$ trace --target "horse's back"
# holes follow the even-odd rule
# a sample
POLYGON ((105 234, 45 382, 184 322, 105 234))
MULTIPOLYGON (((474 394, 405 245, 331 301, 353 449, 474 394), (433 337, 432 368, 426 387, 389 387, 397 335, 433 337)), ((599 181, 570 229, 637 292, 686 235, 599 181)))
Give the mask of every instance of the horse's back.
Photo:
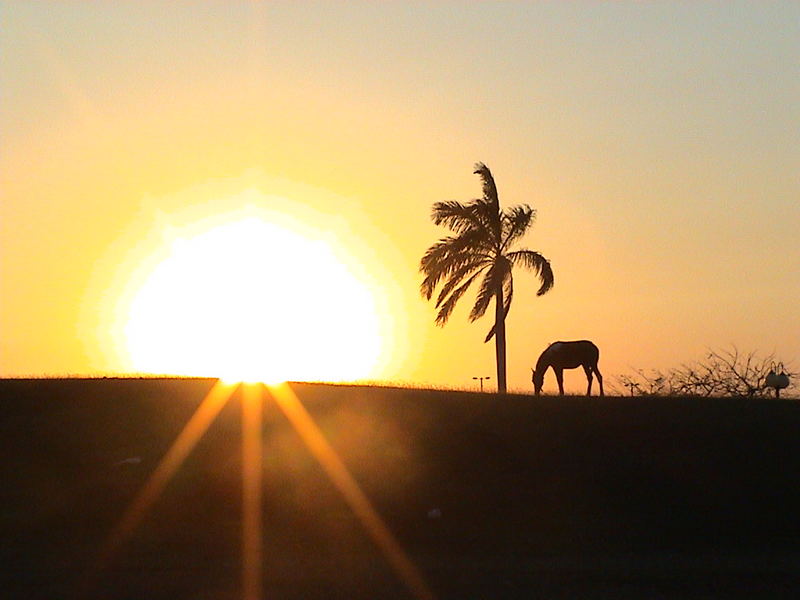
POLYGON ((551 344, 545 352, 552 357, 554 362, 559 362, 563 368, 574 368, 587 364, 596 364, 599 358, 599 349, 594 343, 588 340, 578 340, 576 341, 558 341, 551 344))

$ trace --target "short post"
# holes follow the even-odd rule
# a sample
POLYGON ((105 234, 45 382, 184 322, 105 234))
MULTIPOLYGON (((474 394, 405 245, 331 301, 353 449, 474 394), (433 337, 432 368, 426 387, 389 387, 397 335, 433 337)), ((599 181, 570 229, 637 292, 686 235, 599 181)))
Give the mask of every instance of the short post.
POLYGON ((480 391, 483 392, 483 381, 491 379, 491 377, 490 376, 487 376, 483 377, 472 377, 473 380, 480 380, 480 391))

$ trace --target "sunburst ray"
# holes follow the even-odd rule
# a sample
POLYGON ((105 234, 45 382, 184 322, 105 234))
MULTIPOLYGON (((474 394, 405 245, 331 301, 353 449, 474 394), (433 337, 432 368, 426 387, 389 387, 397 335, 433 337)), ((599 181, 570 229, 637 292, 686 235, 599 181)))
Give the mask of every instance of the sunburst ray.
POLYGON ((242 575, 243 600, 260 600, 262 593, 263 528, 262 521, 262 434, 263 384, 242 384, 242 394, 242 575))
POLYGON ((159 497, 170 480, 214 420, 236 389, 237 385, 226 384, 218 380, 208 393, 187 423, 150 477, 128 507, 117 525, 112 531, 102 546, 84 587, 90 585, 95 576, 108 566, 123 543, 127 541, 159 497))
POLYGON ((407 555, 333 448, 329 444, 312 418, 289 385, 285 384, 267 387, 270 393, 303 440, 305 444, 321 465, 332 482, 337 488, 360 521, 365 530, 382 552, 392 568, 417 600, 432 600, 436 598, 420 572, 407 555))

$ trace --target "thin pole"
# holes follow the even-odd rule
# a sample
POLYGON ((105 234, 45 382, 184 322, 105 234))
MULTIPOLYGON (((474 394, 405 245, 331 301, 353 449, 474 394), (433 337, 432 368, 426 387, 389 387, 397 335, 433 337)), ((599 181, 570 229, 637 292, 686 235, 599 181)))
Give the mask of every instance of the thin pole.
POLYGON ((475 376, 477 377, 472 377, 473 380, 480 380, 480 391, 483 392, 483 381, 491 379, 492 378, 490 376, 480 377, 475 376))

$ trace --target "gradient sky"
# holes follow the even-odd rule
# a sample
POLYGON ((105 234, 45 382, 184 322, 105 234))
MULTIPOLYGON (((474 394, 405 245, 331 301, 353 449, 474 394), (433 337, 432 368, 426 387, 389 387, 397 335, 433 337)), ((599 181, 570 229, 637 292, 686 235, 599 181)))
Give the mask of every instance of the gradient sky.
MULTIPOLYGON (((557 281, 552 293, 536 299, 534 278, 518 272, 509 325, 509 388, 530 389, 530 367, 547 344, 558 339, 592 338, 601 348, 601 368, 609 381, 632 368, 663 368, 701 357, 708 347, 774 352, 797 369, 800 357, 800 2, 355 3, 151 2, 84 3, 3 1, 0 12, 0 375, 97 373, 125 371, 109 348, 109 318, 132 270, 137 247, 145 253, 157 231, 182 226, 190 214, 205 217, 235 209, 249 191, 287 199, 286 210, 317 229, 328 227, 391 299, 395 350, 376 379, 469 387, 475 375, 494 375, 494 347, 482 341, 492 322, 467 323, 469 297, 442 330, 433 326, 434 309, 419 297, 418 258, 444 232, 428 220, 433 201, 470 199, 481 193, 471 165, 482 160, 494 171, 502 205, 529 203, 538 210, 538 221, 524 244, 551 259, 557 281)), ((568 387, 581 390, 583 373, 567 373, 568 387)))

